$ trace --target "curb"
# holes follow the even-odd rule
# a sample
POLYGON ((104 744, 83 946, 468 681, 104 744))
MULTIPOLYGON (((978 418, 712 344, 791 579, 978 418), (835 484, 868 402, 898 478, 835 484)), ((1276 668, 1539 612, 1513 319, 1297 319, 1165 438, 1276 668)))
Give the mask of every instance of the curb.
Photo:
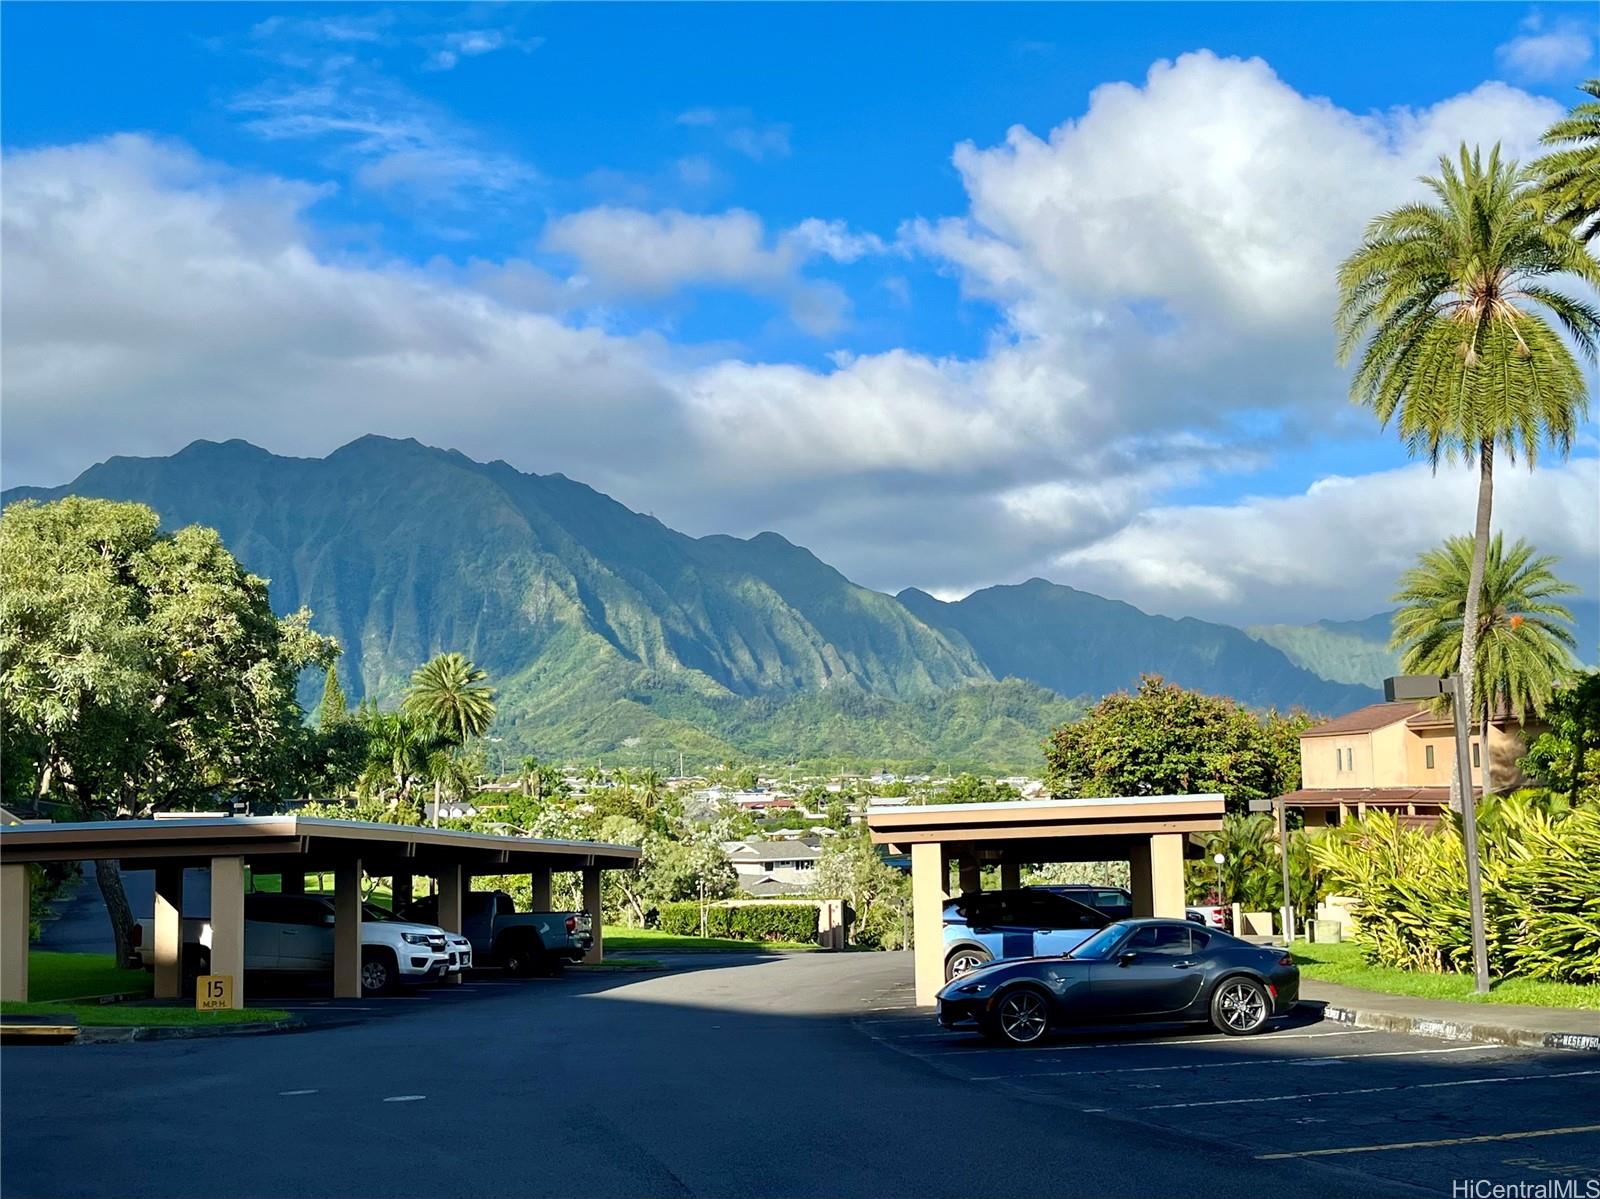
POLYGON ((1357 1010, 1328 1003, 1323 1009, 1322 1018, 1361 1027, 1384 1031, 1446 1039, 1529 1048, 1556 1049, 1584 1052, 1600 1052, 1600 1034, 1572 1032, 1546 1032, 1490 1022, 1413 1017, 1390 1012, 1357 1010))
POLYGON ((80 1027, 75 1044, 119 1044, 140 1041, 159 1041, 231 1036, 267 1035, 309 1031, 318 1026, 290 1017, 283 1020, 269 1022, 206 1026, 100 1026, 80 1027))

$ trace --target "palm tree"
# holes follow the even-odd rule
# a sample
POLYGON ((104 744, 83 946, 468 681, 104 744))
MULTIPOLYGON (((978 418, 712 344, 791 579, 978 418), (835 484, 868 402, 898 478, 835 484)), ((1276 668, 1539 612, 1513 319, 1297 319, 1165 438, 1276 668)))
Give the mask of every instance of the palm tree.
POLYGON ((396 804, 412 807, 414 789, 417 783, 432 776, 430 758, 443 747, 441 739, 432 727, 406 712, 379 712, 374 709, 367 714, 365 722, 368 738, 368 762, 358 782, 358 792, 367 795, 382 795, 392 785, 396 804))
MULTIPOLYGON (((488 676, 461 654, 452 652, 438 655, 414 672, 402 709, 415 718, 425 722, 440 736, 453 756, 472 738, 483 736, 491 725, 496 711, 491 689, 483 683, 488 676)), ((433 770, 434 790, 434 808, 433 823, 436 828, 444 781, 450 771, 433 770)))
MULTIPOLYGON (((1536 554, 1533 547, 1519 538, 1507 551, 1498 532, 1488 546, 1476 615, 1474 715, 1481 715, 1484 795, 1491 794, 1489 739, 1490 719, 1497 709, 1523 721, 1529 710, 1542 717, 1557 684, 1568 678, 1574 666, 1571 651, 1577 644, 1568 626, 1574 618, 1556 597, 1577 593, 1581 589, 1554 576, 1554 557, 1536 554)), ((1407 673, 1443 674, 1460 658, 1475 548, 1470 538, 1460 535, 1421 555, 1417 566, 1404 574, 1393 600, 1401 605, 1395 615, 1390 647, 1401 651, 1401 669, 1407 673)))
POLYGON ((1541 139, 1544 145, 1562 147, 1535 161, 1530 168, 1540 185, 1536 197, 1542 210, 1553 220, 1570 228, 1575 236, 1586 243, 1600 234, 1600 78, 1587 80, 1579 89, 1593 99, 1575 105, 1566 116, 1548 129, 1541 139))
POLYGON ((1531 467, 1545 445, 1564 456, 1589 404, 1585 375, 1556 324, 1592 363, 1600 330, 1600 312, 1551 285, 1568 276, 1600 287, 1600 267, 1568 229, 1542 220, 1526 177, 1494 147, 1487 159, 1462 145, 1457 165, 1441 157, 1439 176, 1423 179, 1435 202, 1404 205, 1370 222, 1362 244, 1340 267, 1339 358, 1344 363, 1361 350, 1351 387, 1352 400, 1372 408, 1385 426, 1394 418, 1411 454, 1426 455, 1436 470, 1441 458, 1476 463, 1480 475, 1458 667, 1471 694, 1478 655, 1479 605, 1490 533, 1495 453, 1522 454, 1531 467))

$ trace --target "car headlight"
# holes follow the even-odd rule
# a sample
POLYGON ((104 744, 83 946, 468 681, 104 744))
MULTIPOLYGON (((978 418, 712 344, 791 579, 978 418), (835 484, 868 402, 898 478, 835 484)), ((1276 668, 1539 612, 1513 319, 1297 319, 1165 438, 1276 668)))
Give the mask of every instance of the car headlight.
POLYGON ((957 993, 966 994, 981 994, 986 988, 988 984, 981 982, 972 982, 956 988, 957 993))
POLYGON ((429 935, 425 933, 403 932, 401 937, 407 944, 420 946, 429 944, 429 935))

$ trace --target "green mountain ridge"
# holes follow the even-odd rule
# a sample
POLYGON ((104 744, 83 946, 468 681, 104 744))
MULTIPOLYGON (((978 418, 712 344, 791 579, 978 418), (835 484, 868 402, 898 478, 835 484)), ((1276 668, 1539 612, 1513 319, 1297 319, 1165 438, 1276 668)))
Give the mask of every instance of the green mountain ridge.
POLYGON ((461 650, 490 672, 500 692, 495 751, 623 762, 740 756, 1036 768, 1047 729, 1081 709, 1083 698, 1134 685, 1145 670, 1258 705, 1342 711, 1371 699, 1369 690, 1325 681, 1231 626, 1150 616, 1129 605, 1041 581, 982 591, 954 605, 912 590, 895 597, 861 587, 780 535, 688 537, 564 475, 534 475, 405 440, 367 436, 318 459, 281 457, 244 442, 197 442, 168 458, 110 458, 61 488, 8 490, 4 503, 74 494, 147 503, 170 528, 196 522, 215 527, 246 567, 268 579, 278 611, 310 606, 318 630, 337 636, 345 650, 339 669, 348 696, 394 702, 417 665, 441 649, 461 650))

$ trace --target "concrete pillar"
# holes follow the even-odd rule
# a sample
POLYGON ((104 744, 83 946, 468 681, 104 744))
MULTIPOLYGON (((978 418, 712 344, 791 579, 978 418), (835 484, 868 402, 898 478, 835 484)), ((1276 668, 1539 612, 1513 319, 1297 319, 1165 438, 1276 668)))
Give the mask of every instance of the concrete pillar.
POLYGON ((0 866, 0 1000, 26 1002, 28 998, 28 968, 31 883, 28 866, 22 863, 8 863, 0 866))
POLYGON ((153 997, 160 999, 174 999, 179 997, 181 988, 183 870, 181 866, 158 866, 155 870, 155 886, 152 953, 154 962, 153 997))
POLYGON ((1150 844, 1147 839, 1139 839, 1131 846, 1129 855, 1130 869, 1130 889, 1133 897, 1132 912, 1134 917, 1149 917, 1155 915, 1153 890, 1151 884, 1151 863, 1150 844))
POLYGON ((442 868, 435 877, 438 897, 436 923, 446 931, 459 934, 462 930, 462 918, 466 880, 462 867, 458 865, 442 868))
MULTIPOLYGON (((445 868, 438 876, 437 924, 448 932, 461 934, 463 926, 463 911, 466 891, 471 879, 460 865, 445 868)), ((446 981, 455 984, 463 982, 463 975, 459 972, 453 975, 447 975, 446 981)))
POLYGON ((285 870, 280 873, 280 892, 286 894, 304 894, 306 887, 306 875, 304 870, 297 870, 293 871, 285 870))
POLYGON ((233 1008, 245 1006, 244 940, 244 863, 241 857, 214 857, 210 860, 211 872, 211 922, 212 937, 209 969, 211 974, 232 976, 233 1008))
POLYGON ((915 994, 917 1005, 930 1006, 935 1003, 937 993, 944 983, 943 906, 945 900, 941 844, 934 842, 917 842, 911 846, 915 994))
POLYGON ((583 959, 585 964, 593 964, 603 961, 603 919, 601 885, 602 872, 599 867, 592 866, 582 869, 583 906, 591 916, 593 941, 591 947, 583 959))
POLYGON ((1149 840, 1151 892, 1153 915, 1161 917, 1184 918, 1186 911, 1183 854, 1183 835, 1174 833, 1153 834, 1149 840))
POLYGON ((981 892, 981 868, 975 857, 961 857, 959 861, 959 883, 961 895, 975 894, 981 892))
POLYGON ((1003 862, 1000 867, 1000 884, 1002 890, 1018 890, 1021 886, 1021 879, 1020 864, 1011 862, 1003 862))
POLYGON ((531 910, 535 912, 548 912, 552 910, 551 870, 547 867, 540 867, 533 870, 531 876, 532 885, 531 892, 531 910))
POLYGON ((414 877, 408 872, 402 872, 394 876, 391 881, 392 911, 398 912, 413 902, 414 894, 414 877))
POLYGON ((335 998, 362 998, 361 978, 362 953, 361 934, 362 913, 361 906, 361 887, 362 871, 360 859, 336 863, 334 874, 334 901, 335 913, 334 936, 333 991, 335 998))

